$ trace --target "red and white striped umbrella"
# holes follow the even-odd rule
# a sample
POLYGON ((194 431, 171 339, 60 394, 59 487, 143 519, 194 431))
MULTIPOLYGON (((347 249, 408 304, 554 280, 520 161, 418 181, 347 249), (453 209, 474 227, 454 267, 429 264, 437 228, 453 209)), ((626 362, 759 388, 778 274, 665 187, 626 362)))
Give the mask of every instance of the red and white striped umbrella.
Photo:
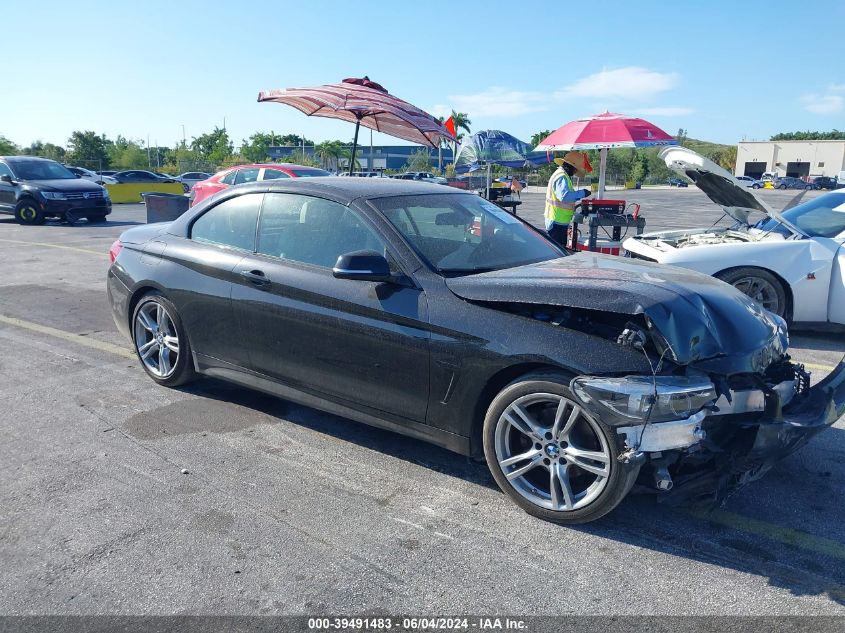
POLYGON ((287 104, 310 116, 319 116, 343 120, 356 123, 350 172, 354 163, 358 132, 361 125, 382 133, 437 148, 442 140, 456 141, 454 135, 436 118, 420 109, 390 94, 380 84, 370 81, 368 77, 344 79, 341 83, 305 88, 293 88, 260 92, 258 98, 259 102, 271 101, 287 104))
POLYGON ((599 191, 597 196, 602 197, 605 189, 606 158, 608 149, 676 145, 677 141, 662 129, 643 119, 606 111, 606 112, 572 121, 557 129, 539 143, 534 150, 541 151, 560 151, 600 149, 599 191))

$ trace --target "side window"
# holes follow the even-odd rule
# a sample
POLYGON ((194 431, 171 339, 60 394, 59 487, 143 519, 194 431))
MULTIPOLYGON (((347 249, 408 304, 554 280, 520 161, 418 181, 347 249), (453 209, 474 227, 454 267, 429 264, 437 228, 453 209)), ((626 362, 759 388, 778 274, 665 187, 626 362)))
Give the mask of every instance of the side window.
POLYGON ((266 168, 264 172, 263 180, 282 179, 289 178, 289 175, 279 170, 266 168))
POLYGON ((262 199, 262 194, 247 194, 228 199, 213 207, 194 222, 191 232, 191 239, 200 242, 222 245, 249 251, 254 251, 255 235, 255 230, 258 214, 262 199))
POLYGON ((14 176, 12 172, 8 166, 4 163, 0 162, 0 176, 5 175, 6 175, 13 178, 14 176))
POLYGON ((235 179, 234 184, 239 184, 253 182, 257 180, 259 172, 259 168, 250 168, 238 170, 237 175, 235 179))
POLYGON ((258 253, 332 269, 340 255, 359 250, 372 250, 382 253, 386 252, 384 243, 364 222, 357 211, 328 200, 293 194, 269 193, 265 195, 258 232, 258 253))
POLYGON ((234 181, 237 175, 238 170, 233 170, 223 177, 220 181, 223 184, 230 185, 234 184, 234 181))

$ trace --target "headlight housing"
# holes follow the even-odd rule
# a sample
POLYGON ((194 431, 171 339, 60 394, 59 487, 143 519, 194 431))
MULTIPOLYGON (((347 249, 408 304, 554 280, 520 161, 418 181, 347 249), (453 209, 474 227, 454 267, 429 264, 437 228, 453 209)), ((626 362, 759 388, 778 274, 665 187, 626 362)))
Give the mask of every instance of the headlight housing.
POLYGON ((42 191, 41 194, 45 199, 52 200, 65 200, 66 198, 65 194, 61 192, 42 191))
POLYGON ((106 187, 102 187, 103 191, 103 197, 107 199, 111 197, 110 196, 108 189, 106 187))
POLYGON ((645 422, 646 418, 651 422, 662 422, 689 418, 707 405, 716 401, 717 397, 714 385, 706 378, 694 378, 663 376, 589 377, 576 377, 571 383, 571 389, 582 403, 610 425, 627 425, 645 422))

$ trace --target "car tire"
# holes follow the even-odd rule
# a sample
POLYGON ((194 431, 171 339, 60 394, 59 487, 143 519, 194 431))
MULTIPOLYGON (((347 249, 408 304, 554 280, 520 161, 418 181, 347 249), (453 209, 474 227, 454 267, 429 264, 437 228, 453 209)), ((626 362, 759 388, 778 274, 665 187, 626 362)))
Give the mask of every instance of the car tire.
POLYGON ((757 184, 753 184, 752 187, 752 189, 760 189, 761 187, 761 186, 757 184))
POLYGON ((14 217, 19 224, 26 225, 39 225, 44 224, 45 218, 43 213, 36 201, 30 198, 24 198, 17 203, 14 213, 14 217))
POLYGON ((781 189, 783 190, 787 189, 787 186, 785 185, 779 185, 778 184, 777 189, 781 189))
POLYGON ((781 317, 787 319, 787 294, 782 282, 772 273, 764 269, 748 267, 741 267, 719 273, 714 276, 733 286, 762 305, 767 309, 781 317))
POLYGON ((188 383, 196 378, 189 340, 175 306, 165 297, 157 293, 148 293, 140 299, 134 309, 130 329, 135 352, 145 371, 156 383, 169 387, 175 387, 188 383), (171 356, 176 353, 175 363, 171 356))
POLYGON ((486 413, 483 429, 483 443, 485 458, 492 474, 500 488, 527 513, 544 520, 561 524, 578 524, 596 520, 613 510, 629 492, 639 472, 639 464, 621 462, 618 458, 625 444, 615 431, 583 409, 569 388, 570 376, 559 372, 543 372, 526 375, 508 385, 493 399, 486 413))
POLYGON ((88 223, 103 223, 107 222, 107 217, 103 214, 99 215, 88 215, 88 223))

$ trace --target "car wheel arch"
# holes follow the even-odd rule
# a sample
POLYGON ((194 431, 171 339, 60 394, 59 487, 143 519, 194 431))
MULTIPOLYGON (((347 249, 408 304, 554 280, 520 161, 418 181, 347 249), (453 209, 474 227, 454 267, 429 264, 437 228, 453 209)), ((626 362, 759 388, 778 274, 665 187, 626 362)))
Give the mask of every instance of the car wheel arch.
POLYGON ((473 412, 470 440, 470 458, 484 460, 483 441, 483 433, 484 419, 488 409, 493 400, 506 386, 527 375, 543 372, 560 375, 562 373, 577 375, 577 372, 559 366, 536 362, 527 362, 508 366, 500 370, 489 378, 482 389, 476 401, 473 412))
POLYGON ((794 300, 793 295, 792 288, 788 281, 780 274, 772 269, 761 266, 747 265, 743 266, 732 266, 716 272, 712 276, 721 279, 721 276, 731 272, 742 268, 749 269, 754 269, 766 272, 774 276, 780 283, 786 296, 786 307, 785 314, 787 322, 791 322, 793 313, 794 300))
POLYGON ((132 321, 135 309, 139 301, 145 296, 149 294, 157 294, 169 299, 167 295, 160 286, 147 283, 139 286, 133 290, 129 300, 127 314, 128 324, 131 330, 132 325, 132 321))

